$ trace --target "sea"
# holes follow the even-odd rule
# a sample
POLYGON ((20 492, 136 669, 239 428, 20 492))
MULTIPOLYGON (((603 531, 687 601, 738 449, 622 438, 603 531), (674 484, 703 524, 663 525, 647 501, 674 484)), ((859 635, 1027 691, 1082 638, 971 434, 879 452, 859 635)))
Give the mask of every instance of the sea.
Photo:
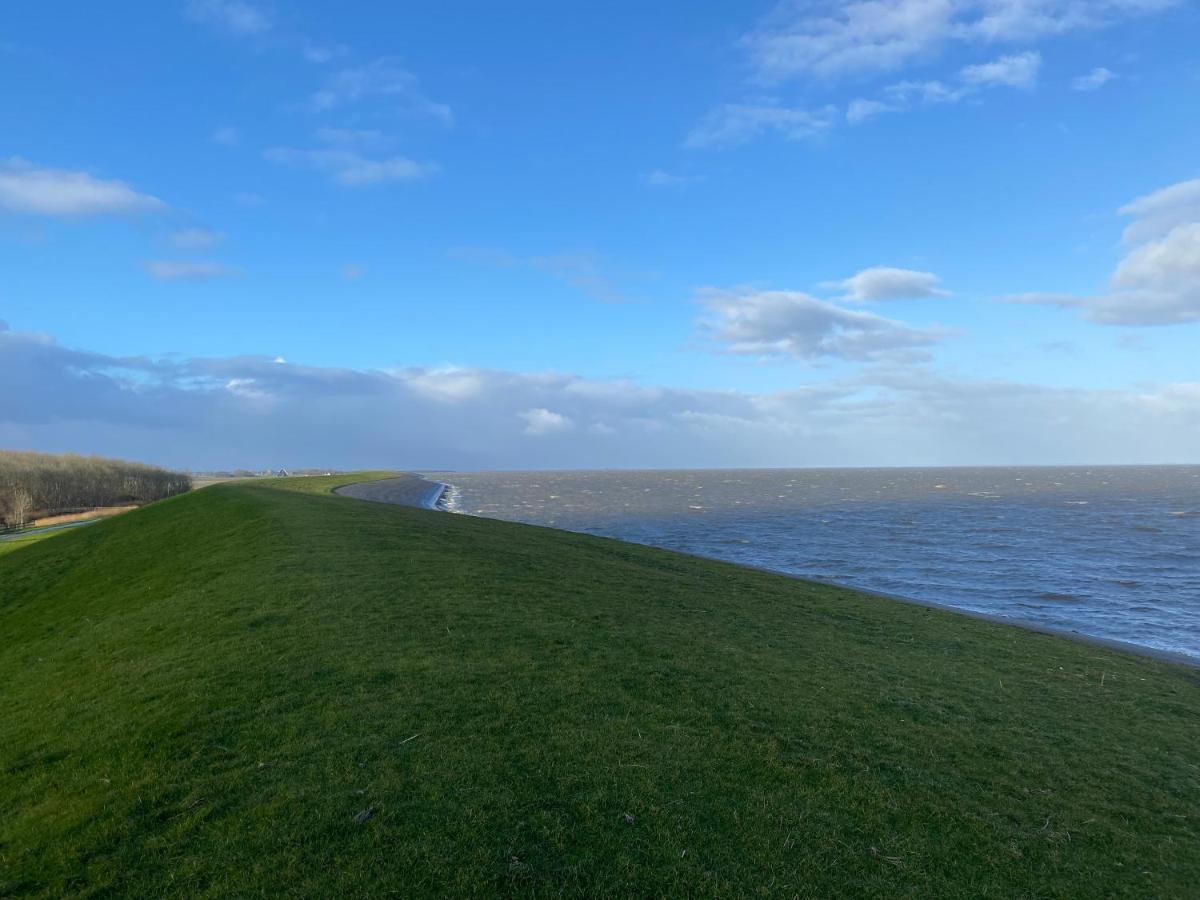
POLYGON ((426 476, 448 484, 441 504, 449 511, 592 533, 1025 622, 1200 657, 1200 466, 1126 466, 1114 467, 938 468, 485 472, 452 472, 426 476))

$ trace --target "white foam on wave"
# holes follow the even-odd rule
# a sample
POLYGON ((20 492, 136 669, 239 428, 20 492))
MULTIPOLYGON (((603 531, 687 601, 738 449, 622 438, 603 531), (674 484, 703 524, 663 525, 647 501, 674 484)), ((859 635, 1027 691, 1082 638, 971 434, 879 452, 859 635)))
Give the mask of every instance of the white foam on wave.
POLYGON ((435 508, 452 513, 459 513, 463 512, 461 506, 461 493, 459 489, 453 485, 448 483, 442 483, 443 488, 437 501, 435 508))

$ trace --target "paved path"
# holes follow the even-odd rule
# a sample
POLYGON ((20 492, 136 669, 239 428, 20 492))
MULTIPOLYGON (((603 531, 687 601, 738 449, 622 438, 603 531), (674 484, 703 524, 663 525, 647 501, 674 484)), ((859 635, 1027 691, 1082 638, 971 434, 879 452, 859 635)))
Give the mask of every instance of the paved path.
POLYGON ((85 520, 38 528, 3 534, 0 534, 0 542, 8 541, 35 536, 59 530, 90 524, 98 519, 85 520))
POLYGON ((359 499, 431 509, 437 509, 437 503, 446 487, 443 483, 428 481, 413 474, 399 477, 351 484, 334 489, 334 493, 359 499))

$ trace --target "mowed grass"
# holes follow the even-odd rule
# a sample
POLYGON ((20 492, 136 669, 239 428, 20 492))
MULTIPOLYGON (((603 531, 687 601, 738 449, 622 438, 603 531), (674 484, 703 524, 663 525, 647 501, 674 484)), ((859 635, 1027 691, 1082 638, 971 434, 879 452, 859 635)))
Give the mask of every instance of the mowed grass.
MULTIPOLYGON (((15 536, 0 540, 0 556, 10 553, 50 537, 63 533, 64 530, 54 529, 52 530, 34 530, 27 533, 22 533, 15 536)), ((0 602, 2 602, 2 594, 0 594, 0 602)))
POLYGON ((352 500, 322 493, 346 477, 215 486, 67 533, 0 559, 0 895, 27 896, 241 897, 522 896, 1196 897, 1200 876, 1200 672, 951 614, 591 536, 352 500))

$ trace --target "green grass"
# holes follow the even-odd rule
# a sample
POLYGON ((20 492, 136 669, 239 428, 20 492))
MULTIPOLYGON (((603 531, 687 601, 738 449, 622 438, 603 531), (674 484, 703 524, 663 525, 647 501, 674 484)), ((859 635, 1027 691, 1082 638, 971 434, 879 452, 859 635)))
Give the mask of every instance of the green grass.
POLYGON ((673 895, 959 897, 1195 897, 1200 875, 1200 672, 1004 626, 713 562, 582 535, 321 495, 346 477, 207 487, 0 557, 0 895, 182 897, 451 895, 636 896, 673 895))
POLYGON ((0 541, 0 556, 7 554, 63 532, 71 529, 58 529, 50 528, 34 530, 0 541))

